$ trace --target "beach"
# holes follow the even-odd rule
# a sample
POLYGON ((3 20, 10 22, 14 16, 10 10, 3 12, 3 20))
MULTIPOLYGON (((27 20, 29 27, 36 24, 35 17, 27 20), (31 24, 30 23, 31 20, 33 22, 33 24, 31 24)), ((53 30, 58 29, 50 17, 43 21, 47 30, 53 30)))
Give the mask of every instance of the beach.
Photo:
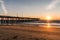
POLYGON ((60 28, 53 28, 41 27, 37 25, 0 25, 0 40, 60 40, 60 28))

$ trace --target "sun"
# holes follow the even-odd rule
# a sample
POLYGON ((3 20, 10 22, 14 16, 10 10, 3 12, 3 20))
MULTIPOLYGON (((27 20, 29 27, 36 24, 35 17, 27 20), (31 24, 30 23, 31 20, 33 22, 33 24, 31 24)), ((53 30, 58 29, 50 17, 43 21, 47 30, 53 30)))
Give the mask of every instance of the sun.
POLYGON ((52 19, 51 16, 46 16, 46 20, 51 20, 52 19))

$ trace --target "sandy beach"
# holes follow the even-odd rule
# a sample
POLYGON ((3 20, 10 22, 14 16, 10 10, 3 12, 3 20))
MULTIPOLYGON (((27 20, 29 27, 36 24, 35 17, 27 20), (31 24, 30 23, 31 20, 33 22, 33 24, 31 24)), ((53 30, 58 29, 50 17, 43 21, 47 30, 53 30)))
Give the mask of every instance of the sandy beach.
POLYGON ((60 40, 60 28, 50 28, 42 27, 35 25, 0 25, 0 40, 60 40))

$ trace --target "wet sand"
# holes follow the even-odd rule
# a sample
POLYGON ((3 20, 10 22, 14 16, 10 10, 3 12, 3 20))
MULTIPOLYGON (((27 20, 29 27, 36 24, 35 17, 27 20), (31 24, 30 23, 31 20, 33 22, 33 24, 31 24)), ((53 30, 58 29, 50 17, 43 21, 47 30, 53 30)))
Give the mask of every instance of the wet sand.
POLYGON ((7 25, 0 25, 0 40, 60 40, 60 28, 53 28, 41 27, 37 25, 9 25, 11 26, 7 25))

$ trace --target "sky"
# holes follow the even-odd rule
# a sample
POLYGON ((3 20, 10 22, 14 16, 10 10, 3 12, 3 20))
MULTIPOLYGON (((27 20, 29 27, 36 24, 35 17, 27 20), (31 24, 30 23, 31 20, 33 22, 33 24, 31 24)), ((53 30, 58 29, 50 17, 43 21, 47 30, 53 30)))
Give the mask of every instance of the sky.
POLYGON ((21 16, 26 17, 34 17, 43 19, 48 15, 55 19, 59 19, 60 17, 60 0, 0 0, 0 14, 2 15, 6 15, 4 14, 14 16, 18 16, 23 17, 21 16))

